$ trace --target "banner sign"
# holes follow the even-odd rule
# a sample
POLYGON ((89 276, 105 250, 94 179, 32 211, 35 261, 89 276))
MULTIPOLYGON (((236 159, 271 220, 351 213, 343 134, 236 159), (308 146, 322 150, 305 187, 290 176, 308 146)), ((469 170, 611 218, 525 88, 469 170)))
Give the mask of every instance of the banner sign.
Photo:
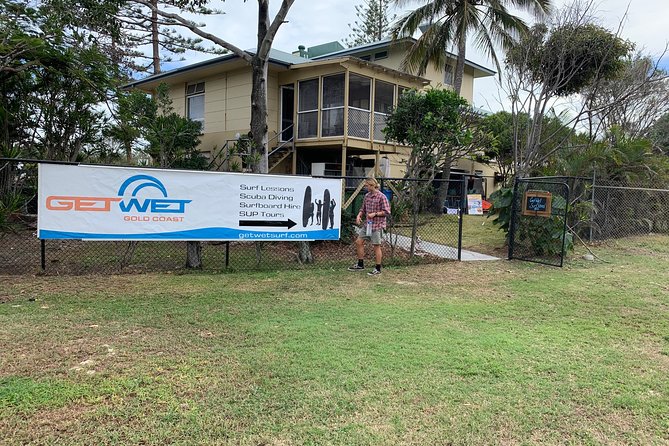
POLYGON ((219 240, 223 241, 242 240, 265 241, 289 240, 302 241, 339 239, 342 184, 340 179, 317 179, 308 177, 129 168, 121 167, 83 166, 40 164, 38 192, 38 238, 43 239, 129 240, 219 240))
POLYGON ((483 215, 482 196, 481 194, 467 194, 468 212, 469 215, 483 215))

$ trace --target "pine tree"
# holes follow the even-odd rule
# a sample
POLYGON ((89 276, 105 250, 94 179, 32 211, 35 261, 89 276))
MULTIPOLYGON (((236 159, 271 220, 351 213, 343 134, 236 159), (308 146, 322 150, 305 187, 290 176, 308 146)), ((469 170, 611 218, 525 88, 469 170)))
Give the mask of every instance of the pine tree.
POLYGON ((382 40, 388 33, 391 23, 396 18, 395 14, 391 17, 388 10, 392 0, 365 0, 363 3, 355 6, 357 19, 353 24, 348 24, 352 31, 344 42, 348 47, 352 47, 382 40))

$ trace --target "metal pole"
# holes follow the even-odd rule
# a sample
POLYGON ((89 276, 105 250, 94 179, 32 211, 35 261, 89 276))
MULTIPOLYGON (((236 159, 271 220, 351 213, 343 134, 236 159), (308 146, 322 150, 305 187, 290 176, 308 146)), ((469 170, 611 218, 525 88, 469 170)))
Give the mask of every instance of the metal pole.
POLYGON ((590 212, 591 216, 591 220, 589 232, 589 240, 591 244, 593 241, 593 231, 594 221, 595 211, 594 213, 595 207, 595 188, 596 176, 596 172, 594 169, 593 172, 592 186, 591 199, 591 210, 590 212))
POLYGON ((511 219, 510 223, 509 232, 509 237, 508 260, 511 260, 513 257, 513 251, 515 235, 515 230, 516 222, 515 224, 517 207, 516 203, 518 195, 519 181, 518 176, 514 180, 514 187, 512 199, 511 219))
POLYGON ((46 267, 46 263, 45 244, 45 240, 41 238, 40 242, 41 260, 41 267, 42 271, 45 271, 46 267))
POLYGON ((459 207, 458 216, 458 226, 459 224, 458 233, 458 261, 462 261, 462 243, 463 225, 463 221, 465 213, 462 211, 465 211, 467 206, 466 199, 464 184, 464 178, 463 181, 463 185, 461 189, 462 190, 461 197, 461 202, 459 207))
POLYGON ((565 206, 564 217, 563 233, 562 240, 562 247, 561 256, 560 267, 563 267, 566 240, 567 224, 567 219, 569 208, 568 210, 568 205, 570 201, 570 189, 568 184, 564 183, 564 186, 566 190, 566 201, 567 205, 565 206))
POLYGON ((225 264, 226 270, 229 266, 229 249, 230 243, 228 240, 225 244, 226 248, 225 249, 225 264))

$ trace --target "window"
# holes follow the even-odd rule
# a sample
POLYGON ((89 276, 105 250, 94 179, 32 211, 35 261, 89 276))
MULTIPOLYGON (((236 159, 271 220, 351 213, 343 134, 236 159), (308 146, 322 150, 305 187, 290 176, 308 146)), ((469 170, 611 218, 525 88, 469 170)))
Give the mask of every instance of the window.
POLYGON ((313 80, 299 81, 298 104, 298 138, 310 138, 317 137, 318 133, 318 111, 319 79, 311 79, 313 80))
POLYGON ((348 132, 349 136, 364 138, 369 138, 370 134, 370 121, 371 115, 370 111, 371 93, 371 79, 355 74, 350 74, 349 79, 349 107, 348 132))
POLYGON ((323 77, 322 109, 321 137, 339 136, 343 136, 344 132, 344 97, 345 73, 323 77))
POLYGON ((444 84, 447 85, 453 85, 454 77, 454 66, 451 64, 447 62, 445 66, 444 75, 444 84))
POLYGON ((365 61, 371 61, 371 55, 363 55, 365 56, 362 56, 359 58, 365 61))
POLYGON ((374 60, 378 60, 387 58, 388 56, 388 51, 384 51, 376 53, 375 52, 374 59, 374 60))
POLYGON ((382 130, 386 127, 386 117, 392 112, 394 101, 394 96, 395 86, 392 84, 376 80, 375 83, 374 118, 374 139, 381 141, 386 140, 382 130))
POLYGON ((375 85, 375 94, 374 111, 378 113, 390 114, 393 108, 394 100, 394 89, 396 87, 392 84, 376 80, 375 85))
POLYGON ((205 86, 204 82, 187 85, 186 90, 186 107, 187 117, 192 120, 200 122, 204 127, 204 118, 205 104, 204 100, 205 86))

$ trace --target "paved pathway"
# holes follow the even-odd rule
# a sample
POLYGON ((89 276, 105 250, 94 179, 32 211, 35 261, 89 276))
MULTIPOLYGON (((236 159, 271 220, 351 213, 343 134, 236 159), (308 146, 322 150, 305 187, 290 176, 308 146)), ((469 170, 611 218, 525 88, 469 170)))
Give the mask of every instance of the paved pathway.
MULTIPOLYGON (((457 248, 430 242, 420 241, 416 250, 417 255, 423 252, 443 258, 453 259, 457 260, 457 248)), ((481 261, 500 260, 500 258, 480 253, 464 250, 461 251, 461 261, 481 261)), ((409 237, 398 235, 393 235, 393 238, 397 237, 397 247, 409 251, 411 244, 411 238, 409 237)), ((387 241, 390 235, 386 234, 387 241)))

